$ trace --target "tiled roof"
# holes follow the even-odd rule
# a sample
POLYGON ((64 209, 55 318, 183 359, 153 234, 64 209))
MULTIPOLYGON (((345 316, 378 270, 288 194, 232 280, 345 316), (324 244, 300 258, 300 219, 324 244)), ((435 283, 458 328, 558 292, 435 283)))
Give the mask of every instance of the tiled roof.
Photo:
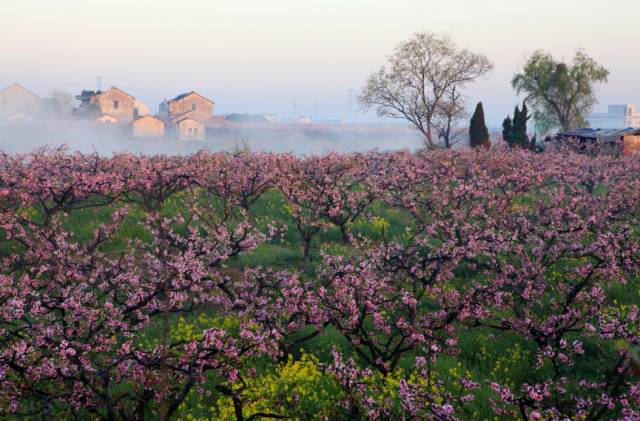
POLYGON ((100 93, 98 93, 94 96, 100 96, 105 94, 113 90, 118 91, 134 100, 136 98, 131 95, 116 87, 111 87, 111 88, 107 90, 102 92, 98 91, 100 93))
POLYGON ((177 96, 172 99, 173 101, 179 100, 193 93, 193 91, 185 93, 184 93, 177 96))
POLYGON ((193 94, 212 104, 213 104, 213 101, 210 100, 201 95, 194 91, 190 91, 190 92, 183 93, 177 96, 170 100, 171 101, 178 101, 188 96, 193 94))

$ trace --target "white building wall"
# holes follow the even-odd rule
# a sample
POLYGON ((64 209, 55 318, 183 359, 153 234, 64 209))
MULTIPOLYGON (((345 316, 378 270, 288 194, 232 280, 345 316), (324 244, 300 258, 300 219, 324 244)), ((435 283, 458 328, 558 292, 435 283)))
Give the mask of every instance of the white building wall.
POLYGON ((628 105, 609 105, 607 113, 592 113, 588 119, 589 126, 592 128, 609 129, 620 129, 629 127, 640 128, 640 114, 636 110, 635 105, 626 104, 628 105))

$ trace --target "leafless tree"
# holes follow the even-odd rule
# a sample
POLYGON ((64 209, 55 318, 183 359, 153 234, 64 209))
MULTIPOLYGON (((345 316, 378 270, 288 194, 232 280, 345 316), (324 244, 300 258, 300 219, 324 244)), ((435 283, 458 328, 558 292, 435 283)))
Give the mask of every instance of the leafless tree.
POLYGON ((455 86, 439 106, 439 112, 433 123, 436 134, 444 147, 449 148, 461 141, 467 129, 459 126, 460 121, 469 116, 465 108, 464 99, 455 86))
POLYGON ((455 110, 461 99, 458 92, 467 84, 487 74, 492 68, 492 63, 484 55, 472 52, 467 49, 460 49, 448 36, 426 32, 414 33, 408 40, 400 43, 388 58, 388 68, 383 66, 379 71, 371 75, 358 99, 364 109, 375 109, 378 115, 408 120, 423 134, 428 147, 437 147, 437 141, 434 137, 434 132, 439 135, 437 127, 447 127, 446 119, 452 118, 448 124, 452 124, 458 114, 455 110), (457 106, 451 108, 452 100, 457 96, 458 100, 453 102, 457 106))

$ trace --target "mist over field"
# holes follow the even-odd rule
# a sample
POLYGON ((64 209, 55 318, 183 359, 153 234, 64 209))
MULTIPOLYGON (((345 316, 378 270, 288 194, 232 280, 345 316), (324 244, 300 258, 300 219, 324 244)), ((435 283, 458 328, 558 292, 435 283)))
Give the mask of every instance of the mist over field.
POLYGON ((115 127, 102 127, 91 122, 81 121, 67 121, 43 120, 0 123, 0 150, 10 153, 26 153, 38 148, 46 146, 55 147, 65 145, 71 150, 87 153, 95 151, 104 155, 125 151, 134 153, 153 154, 184 155, 202 150, 215 151, 231 151, 240 149, 254 151, 290 153, 300 156, 323 154, 334 152, 343 153, 373 150, 387 151, 404 149, 417 150, 423 146, 423 141, 419 133, 403 125, 343 125, 311 126, 243 126, 220 129, 209 132, 206 140, 194 141, 184 141, 168 138, 153 139, 133 138, 130 133, 130 129, 115 127))

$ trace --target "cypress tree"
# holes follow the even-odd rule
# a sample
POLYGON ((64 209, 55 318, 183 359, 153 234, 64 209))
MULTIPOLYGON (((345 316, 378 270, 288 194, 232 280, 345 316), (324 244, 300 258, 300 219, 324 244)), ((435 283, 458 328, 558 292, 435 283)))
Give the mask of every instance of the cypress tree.
POLYGON ((530 118, 528 114, 528 110, 525 102, 523 102, 521 111, 517 105, 514 112, 513 127, 513 136, 512 134, 513 144, 527 149, 531 148, 530 147, 530 142, 527 133, 527 123, 530 118))
POLYGON ((521 110, 516 104, 512 121, 509 115, 503 122, 503 138, 511 148, 517 146, 527 149, 536 150, 538 149, 535 138, 530 140, 527 134, 527 122, 532 117, 528 115, 528 109, 525 102, 523 102, 521 110))
POLYGON ((502 130, 503 139, 510 147, 513 146, 513 126, 511 118, 508 115, 504 120, 502 125, 503 131, 502 130))
POLYGON ((480 146, 489 146, 489 134, 488 129, 486 125, 484 115, 483 106, 480 101, 477 105, 473 115, 470 122, 469 135, 470 141, 470 145, 472 148, 476 148, 480 146))
POLYGON ((517 104, 514 110, 513 125, 513 132, 512 136, 513 142, 512 146, 521 146, 521 136, 522 116, 519 108, 517 104))
POLYGON ((514 110, 513 123, 512 142, 512 146, 517 146, 521 144, 521 139, 520 139, 522 119, 520 110, 517 104, 514 110))

